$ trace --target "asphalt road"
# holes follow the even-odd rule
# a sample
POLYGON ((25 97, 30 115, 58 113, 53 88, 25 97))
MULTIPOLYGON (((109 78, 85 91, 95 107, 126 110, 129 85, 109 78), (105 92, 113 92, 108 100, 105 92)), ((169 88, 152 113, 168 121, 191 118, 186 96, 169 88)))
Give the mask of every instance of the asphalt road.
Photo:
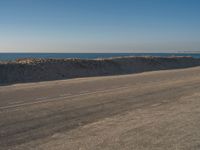
POLYGON ((0 87, 0 149, 5 150, 44 150, 48 149, 53 150, 84 149, 88 150, 101 149, 125 149, 148 150, 175 149, 196 150, 200 149, 200 67, 176 70, 150 72, 130 75, 85 78, 66 80, 23 84, 19 84, 0 87))

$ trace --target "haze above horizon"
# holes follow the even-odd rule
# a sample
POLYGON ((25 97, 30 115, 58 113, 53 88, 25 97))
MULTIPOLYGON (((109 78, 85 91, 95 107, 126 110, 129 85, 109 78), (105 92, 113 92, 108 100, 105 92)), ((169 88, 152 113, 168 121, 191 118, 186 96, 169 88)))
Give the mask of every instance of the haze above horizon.
POLYGON ((164 52, 196 51, 200 50, 200 18, 199 20, 200 12, 200 0, 75 0, 77 1, 69 0, 2 0, 0 3, 0 52, 73 52, 89 52, 93 53, 98 52, 164 52))

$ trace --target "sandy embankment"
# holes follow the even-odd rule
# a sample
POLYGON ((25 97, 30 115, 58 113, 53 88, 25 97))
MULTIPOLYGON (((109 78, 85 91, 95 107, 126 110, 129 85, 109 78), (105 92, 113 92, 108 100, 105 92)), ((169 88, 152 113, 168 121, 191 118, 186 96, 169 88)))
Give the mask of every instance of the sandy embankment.
POLYGON ((196 59, 191 57, 117 57, 119 58, 96 59, 21 59, 11 62, 0 62, 0 84, 8 84, 29 82, 33 82, 55 80, 82 77, 98 76, 113 75, 136 73, 147 71, 160 70, 173 69, 191 67, 200 65, 200 59, 196 59))

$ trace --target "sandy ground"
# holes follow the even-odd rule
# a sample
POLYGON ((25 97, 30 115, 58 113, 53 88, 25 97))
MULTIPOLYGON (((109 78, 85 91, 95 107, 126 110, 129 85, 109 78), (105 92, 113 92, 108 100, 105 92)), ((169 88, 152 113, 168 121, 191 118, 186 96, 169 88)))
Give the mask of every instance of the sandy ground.
POLYGON ((47 150, 98 150, 102 149, 109 150, 123 149, 132 150, 200 150, 200 67, 195 68, 165 71, 159 71, 130 75, 102 77, 97 77, 77 79, 56 81, 5 86, 0 87, 0 149, 5 150, 47 150))

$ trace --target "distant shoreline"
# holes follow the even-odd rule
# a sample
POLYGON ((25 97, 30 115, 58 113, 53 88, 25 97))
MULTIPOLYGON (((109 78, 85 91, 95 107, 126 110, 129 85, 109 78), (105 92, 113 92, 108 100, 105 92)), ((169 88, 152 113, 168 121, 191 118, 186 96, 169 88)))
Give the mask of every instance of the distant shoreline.
POLYGON ((54 62, 60 62, 64 61, 62 62, 69 61, 85 61, 83 60, 92 61, 97 61, 108 60, 125 59, 130 59, 128 58, 135 59, 142 59, 140 58, 147 59, 159 59, 157 58, 166 59, 168 58, 169 59, 184 58, 189 59, 187 58, 192 58, 196 59, 194 57, 190 56, 118 56, 120 57, 115 57, 99 58, 90 58, 92 59, 88 58, 20 58, 13 60, 8 60, 0 61, 0 64, 33 64, 40 63, 51 62, 49 63, 54 62))
POLYGON ((44 58, 49 59, 47 58, 56 59, 56 58, 58 59, 73 58, 88 59, 102 58, 119 57, 136 56, 155 56, 162 57, 179 56, 190 56, 196 58, 200 58, 200 53, 180 53, 176 52, 178 53, 0 53, 0 61, 12 61, 17 59, 26 58, 44 58))

